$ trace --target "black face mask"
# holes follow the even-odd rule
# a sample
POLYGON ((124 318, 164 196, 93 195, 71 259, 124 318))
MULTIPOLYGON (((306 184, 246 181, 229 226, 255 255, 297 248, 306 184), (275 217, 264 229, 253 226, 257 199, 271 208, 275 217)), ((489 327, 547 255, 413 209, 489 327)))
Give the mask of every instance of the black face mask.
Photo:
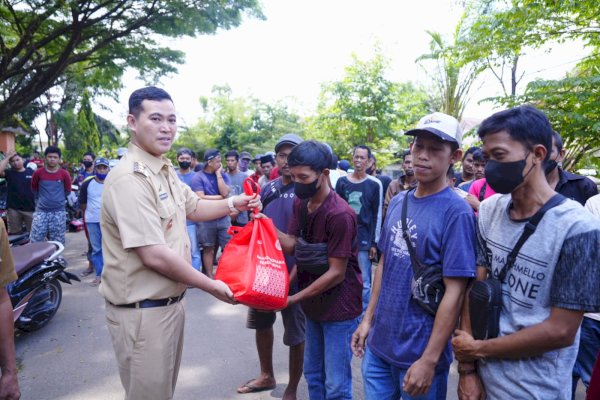
POLYGON ((524 159, 512 162, 500 162, 493 160, 488 161, 485 168, 485 177, 487 182, 496 193, 507 194, 512 192, 521 184, 522 184, 525 178, 533 169, 534 165, 532 165, 529 171, 524 176, 523 174, 526 164, 526 160, 529 155, 529 152, 524 159))
POLYGON ((558 165, 558 161, 554 160, 551 159, 546 162, 545 170, 545 174, 547 175, 551 173, 558 165))
POLYGON ((91 161, 83 161, 82 163, 85 167, 86 169, 91 167, 93 164, 93 162, 91 161))
POLYGON ((295 182, 294 185, 294 192, 297 197, 303 200, 308 199, 316 194, 320 187, 316 187, 318 182, 319 178, 318 176, 313 182, 306 184, 295 182))
POLYGON ((178 163, 180 167, 180 168, 185 170, 190 168, 191 164, 191 162, 189 161, 182 161, 178 163))

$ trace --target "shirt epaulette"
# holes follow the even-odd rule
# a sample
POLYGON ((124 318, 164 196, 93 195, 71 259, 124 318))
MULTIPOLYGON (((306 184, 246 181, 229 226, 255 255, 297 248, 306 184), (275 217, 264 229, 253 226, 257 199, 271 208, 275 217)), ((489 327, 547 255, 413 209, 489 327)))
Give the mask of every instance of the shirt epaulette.
POLYGON ((133 164, 133 167, 134 173, 137 173, 142 175, 146 177, 150 177, 149 176, 146 165, 143 163, 139 161, 135 161, 133 164))

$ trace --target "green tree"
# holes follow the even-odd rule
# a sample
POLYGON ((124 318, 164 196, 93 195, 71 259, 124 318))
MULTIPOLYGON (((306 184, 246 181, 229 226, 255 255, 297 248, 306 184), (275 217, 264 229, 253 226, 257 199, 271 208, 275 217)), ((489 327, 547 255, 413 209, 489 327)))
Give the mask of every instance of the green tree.
MULTIPOLYGON (((428 70, 428 74, 433 80, 435 91, 434 104, 439 104, 439 111, 461 120, 465 109, 470 99, 470 91, 478 76, 482 69, 477 61, 471 62, 466 62, 461 59, 460 54, 456 49, 455 45, 451 45, 445 42, 441 34, 435 32, 427 31, 430 38, 430 52, 419 57, 416 61, 424 65, 434 62, 434 66, 428 70)), ((458 24, 454 39, 456 42, 460 27, 458 24)))
POLYGON ((305 129, 302 121, 299 116, 289 111, 288 106, 281 102, 268 104, 252 97, 234 97, 231 90, 228 86, 215 86, 212 91, 210 97, 201 97, 200 102, 202 109, 202 116, 195 125, 180 132, 175 143, 171 156, 173 156, 178 147, 189 147, 198 153, 200 158, 205 150, 213 147, 225 151, 232 149, 257 153, 272 151, 278 138, 284 134, 291 132, 302 135, 305 129))
MULTIPOLYGON (((568 170, 590 162, 590 156, 600 148, 598 117, 599 100, 597 87, 600 79, 600 4, 589 0, 576 1, 526 0, 474 0, 468 2, 465 29, 462 37, 462 49, 466 58, 483 60, 490 65, 511 65, 510 91, 503 86, 503 96, 491 100, 509 107, 528 102, 535 105, 548 115, 554 127, 564 139, 567 155, 564 165, 568 170), (528 84, 523 94, 519 95, 515 87, 522 76, 515 71, 519 58, 532 48, 552 47, 555 43, 568 43, 576 40, 582 42, 590 49, 590 55, 579 62, 575 70, 564 78, 556 80, 537 80, 528 84)), ((495 73, 500 81, 504 75, 495 73)))
POLYGON ((324 85, 321 94, 316 116, 310 120, 311 137, 328 142, 332 147, 335 153, 345 157, 355 145, 362 144, 368 145, 378 152, 378 165, 383 167, 391 162, 395 152, 405 145, 401 131, 410 127, 421 117, 430 110, 427 94, 410 83, 399 84, 384 77, 389 61, 379 52, 371 60, 363 61, 353 55, 353 64, 347 67, 342 80, 324 85))
POLYGON ((53 87, 65 80, 65 71, 82 63, 86 70, 93 70, 97 78, 108 79, 113 87, 120 87, 120 80, 125 69, 132 68, 138 70, 142 78, 152 81, 163 74, 176 71, 174 65, 183 62, 184 53, 159 45, 160 37, 174 38, 215 33, 219 28, 228 29, 240 25, 243 13, 262 18, 262 14, 257 0, 224 1, 218 0, 157 0, 151 1, 129 0, 76 0, 57 1, 35 0, 27 1, 5 0, 0 3, 0 122, 4 122, 53 87))

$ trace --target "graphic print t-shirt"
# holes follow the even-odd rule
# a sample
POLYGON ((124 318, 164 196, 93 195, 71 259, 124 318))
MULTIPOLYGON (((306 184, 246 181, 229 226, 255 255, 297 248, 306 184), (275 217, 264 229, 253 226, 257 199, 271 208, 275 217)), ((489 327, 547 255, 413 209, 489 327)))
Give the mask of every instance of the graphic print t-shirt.
POLYGON ((381 229, 382 217, 383 191, 381 182, 376 178, 368 175, 365 179, 359 182, 353 182, 346 176, 339 178, 335 187, 336 193, 346 201, 357 215, 358 225, 358 239, 359 251, 369 250, 372 246, 376 246, 379 239, 379 234, 381 229))
MULTIPOLYGON (((508 335, 522 329, 542 322, 549 317, 552 307, 585 311, 598 311, 600 307, 600 258, 598 254, 600 247, 600 220, 586 212, 577 202, 567 200, 560 205, 546 212, 538 227, 521 248, 514 266, 508 273, 503 283, 503 305, 500 317, 500 336, 508 335)), ((577 354, 579 341, 578 336, 571 346, 547 352, 540 356, 514 360, 488 359, 479 361, 478 368, 489 399, 525 398, 530 399, 571 399, 572 371, 577 354)), ((509 217, 510 195, 494 195, 480 205, 478 220, 478 236, 477 257, 478 264, 492 270, 496 277, 504 264, 508 255, 523 232, 526 221, 514 221, 509 217)))
MULTIPOLYGON (((434 318, 425 312, 412 298, 411 290, 413 279, 411 260, 402 232, 401 214, 402 204, 408 192, 401 192, 392 199, 388 209, 379 245, 384 257, 383 273, 380 292, 372 326, 367 343, 371 351, 394 366, 405 369, 409 368, 422 354, 430 338, 434 322, 434 318)), ((443 276, 469 278, 474 277, 476 268, 475 259, 476 255, 475 246, 476 239, 474 214, 468 204, 449 187, 438 193, 420 198, 414 197, 414 191, 410 192, 407 213, 407 225, 418 259, 426 265, 438 265, 442 270, 443 276)), ((453 360, 449 341, 437 365, 438 370, 447 369, 453 360)))

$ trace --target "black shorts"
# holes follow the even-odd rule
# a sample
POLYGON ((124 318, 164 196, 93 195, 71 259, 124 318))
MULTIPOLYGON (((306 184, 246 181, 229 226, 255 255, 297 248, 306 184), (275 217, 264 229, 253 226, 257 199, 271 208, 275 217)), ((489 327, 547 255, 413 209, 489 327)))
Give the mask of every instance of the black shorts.
MULTIPOLYGON (((299 303, 286 308, 281 311, 284 328, 283 343, 288 346, 294 346, 305 342, 305 316, 299 303)), ((274 325, 276 318, 276 312, 264 312, 249 308, 248 310, 246 328, 257 330, 268 329, 274 325)))

